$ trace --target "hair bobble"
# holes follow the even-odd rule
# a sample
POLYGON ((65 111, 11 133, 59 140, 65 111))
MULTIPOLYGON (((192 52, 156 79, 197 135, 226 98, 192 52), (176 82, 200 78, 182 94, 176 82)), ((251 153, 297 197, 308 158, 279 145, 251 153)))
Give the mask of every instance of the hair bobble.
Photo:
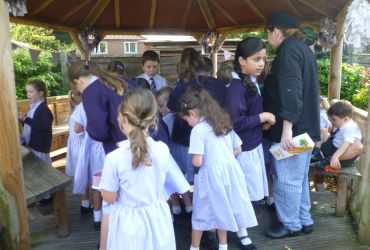
POLYGON ((88 71, 89 69, 89 61, 87 60, 85 61, 84 70, 88 71))

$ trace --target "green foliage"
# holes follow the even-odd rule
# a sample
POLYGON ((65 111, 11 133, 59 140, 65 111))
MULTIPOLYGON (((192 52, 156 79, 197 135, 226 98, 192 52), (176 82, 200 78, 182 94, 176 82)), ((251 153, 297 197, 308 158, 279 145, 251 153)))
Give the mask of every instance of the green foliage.
POLYGON ((62 50, 68 48, 72 46, 65 37, 63 39, 62 37, 58 38, 55 36, 52 30, 32 26, 15 24, 11 24, 10 28, 11 34, 11 39, 21 42, 28 43, 33 48, 49 51, 57 51, 62 50))
POLYGON ((30 55, 28 51, 23 49, 18 49, 13 52, 14 71, 16 86, 16 91, 17 99, 27 99, 26 94, 25 87, 27 82, 32 79, 38 79, 43 80, 46 84, 49 92, 49 96, 63 95, 67 93, 67 90, 63 87, 61 74, 59 69, 55 67, 51 57, 51 54, 47 52, 41 52, 39 58, 35 64, 33 64, 30 55))
MULTIPOLYGON (((359 108, 366 109, 367 105, 368 95, 367 97, 368 90, 367 88, 369 84, 369 74, 364 67, 357 64, 352 64, 342 63, 342 75, 341 92, 340 94, 341 98, 349 101, 355 106, 359 108)), ((322 95, 328 95, 329 69, 330 60, 318 60, 318 68, 319 76, 320 90, 322 95)))

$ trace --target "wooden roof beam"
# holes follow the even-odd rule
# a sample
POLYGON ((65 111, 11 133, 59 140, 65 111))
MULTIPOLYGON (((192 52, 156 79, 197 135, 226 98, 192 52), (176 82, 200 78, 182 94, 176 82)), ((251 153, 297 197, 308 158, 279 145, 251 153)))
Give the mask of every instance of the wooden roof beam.
POLYGON ((63 17, 62 17, 61 21, 65 21, 75 14, 77 12, 82 8, 88 3, 92 0, 85 0, 83 1, 74 9, 66 15, 63 17))
POLYGON ((204 18, 208 26, 209 30, 214 30, 216 26, 213 17, 206 0, 197 0, 198 4, 200 8, 204 18))
POLYGON ((223 8, 214 0, 210 0, 210 1, 224 16, 231 22, 235 25, 238 25, 238 23, 226 12, 224 8, 223 8))
POLYGON ((190 13, 191 7, 193 3, 193 0, 187 0, 186 6, 184 12, 182 19, 182 27, 186 28, 184 27, 186 26, 190 13))
POLYGON ((149 27, 152 28, 153 28, 156 14, 157 0, 152 0, 151 2, 150 17, 149 27))
POLYGON ((50 29, 58 31, 69 32, 77 32, 79 31, 75 28, 71 27, 58 23, 45 22, 35 19, 30 19, 21 17, 17 17, 9 16, 11 22, 14 23, 28 25, 50 29))
POLYGON ((321 3, 316 1, 316 0, 314 2, 309 0, 299 0, 299 2, 300 2, 312 9, 321 14, 328 17, 333 17, 333 13, 327 10, 327 5, 321 4, 321 3))
POLYGON ((87 27, 91 27, 94 26, 94 25, 101 15, 104 10, 111 0, 98 0, 95 4, 92 9, 87 16, 82 22, 80 25, 80 29, 83 29, 87 27))
POLYGON ((120 0, 114 0, 114 4, 115 16, 115 27, 119 29, 120 27, 120 0))
POLYGON ((39 13, 54 1, 55 0, 47 0, 45 1, 39 6, 38 7, 36 10, 31 13, 31 15, 37 15, 39 13))
POLYGON ((283 0, 283 1, 288 7, 288 9, 298 17, 302 17, 302 15, 292 3, 291 0, 283 0))
POLYGON ((260 10, 249 0, 244 0, 245 3, 252 9, 254 13, 264 21, 267 21, 266 17, 262 14, 260 10))

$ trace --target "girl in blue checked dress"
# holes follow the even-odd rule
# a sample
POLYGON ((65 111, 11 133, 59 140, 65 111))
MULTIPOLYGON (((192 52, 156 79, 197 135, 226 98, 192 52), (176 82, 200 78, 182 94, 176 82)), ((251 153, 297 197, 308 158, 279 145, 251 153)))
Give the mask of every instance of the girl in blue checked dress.
POLYGON ((107 155, 99 188, 102 192, 103 199, 110 204, 110 210, 107 245, 107 249, 116 249, 135 250, 139 249, 152 250, 162 249, 171 250, 176 250, 175 238, 170 210, 166 200, 174 190, 179 191, 179 186, 183 185, 188 189, 189 187, 186 180, 170 154, 167 145, 160 141, 154 141, 148 134, 148 129, 156 120, 157 107, 155 99, 150 90, 142 89, 130 93, 125 97, 119 108, 119 126, 129 139, 119 143, 119 148, 107 155))
MULTIPOLYGON (((227 231, 237 232, 246 228, 256 226, 257 222, 254 211, 249 198, 247 188, 242 170, 235 156, 241 152, 241 140, 232 129, 231 121, 229 117, 207 93, 205 90, 189 88, 180 100, 181 106, 181 110, 180 114, 192 128, 190 139, 189 153, 192 154, 192 164, 199 169, 198 173, 194 178, 193 212, 192 217, 192 235, 191 250, 198 250, 203 231, 217 229, 220 250, 227 250, 227 231)), ((250 243, 246 249, 256 249, 248 237, 250 243)))

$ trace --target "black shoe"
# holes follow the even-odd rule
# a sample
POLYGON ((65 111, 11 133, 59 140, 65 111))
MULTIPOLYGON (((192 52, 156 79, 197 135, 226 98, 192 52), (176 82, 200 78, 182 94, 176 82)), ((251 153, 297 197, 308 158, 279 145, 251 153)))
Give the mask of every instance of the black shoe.
POLYGON ((257 249, 253 243, 251 243, 247 245, 242 245, 241 249, 244 250, 257 250, 257 249))
POLYGON ((316 147, 315 146, 312 152, 311 159, 311 163, 315 163, 315 162, 324 160, 324 158, 320 149, 316 147))
POLYGON ((312 233, 313 231, 313 224, 311 225, 302 225, 301 233, 308 234, 312 233))
POLYGON ((45 199, 42 199, 38 202, 42 205, 44 205, 49 204, 53 202, 53 198, 51 195, 50 197, 45 199))
POLYGON ((215 232, 204 232, 203 236, 200 243, 200 246, 208 249, 217 250, 218 248, 219 242, 218 244, 217 236, 215 232))
POLYGON ((323 161, 318 161, 314 163, 312 163, 311 162, 310 167, 313 168, 321 170, 323 170, 326 168, 324 167, 330 164, 330 162, 326 160, 321 160, 323 161))
POLYGON ((94 222, 94 227, 95 231, 100 231, 101 226, 101 222, 100 221, 98 222, 94 222))
POLYGON ((91 205, 88 207, 80 206, 80 212, 81 216, 83 216, 87 214, 92 213, 93 209, 93 206, 91 205))
POLYGON ((292 237, 299 236, 301 232, 302 231, 294 231, 286 229, 282 226, 281 225, 276 229, 270 229, 266 230, 266 235, 272 238, 276 239, 288 237, 292 237))

